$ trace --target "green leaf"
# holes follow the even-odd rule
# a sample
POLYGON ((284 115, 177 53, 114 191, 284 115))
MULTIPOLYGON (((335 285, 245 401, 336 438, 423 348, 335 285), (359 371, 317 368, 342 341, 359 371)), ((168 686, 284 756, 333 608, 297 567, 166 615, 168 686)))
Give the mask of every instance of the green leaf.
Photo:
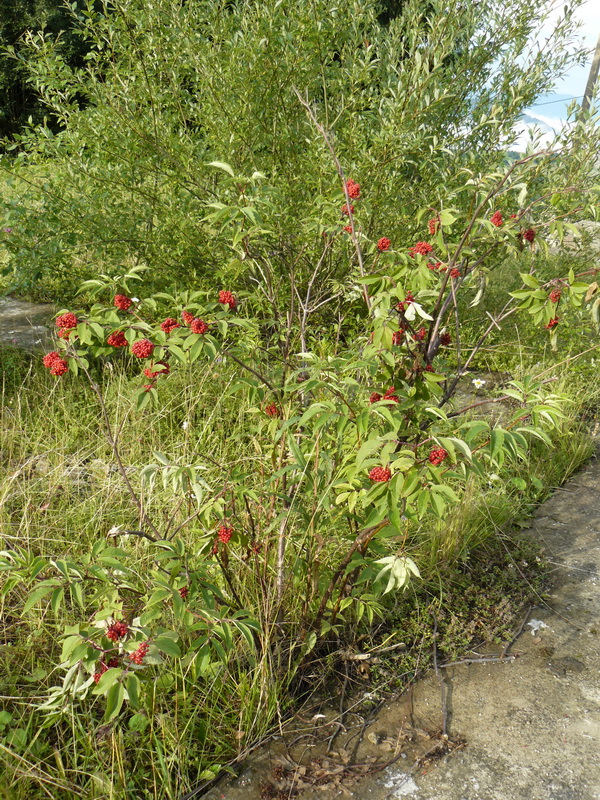
POLYGON ((124 686, 120 682, 112 685, 107 694, 104 721, 108 722, 117 717, 121 710, 124 701, 125 693, 124 686))
POLYGON ((155 639, 153 643, 159 650, 167 655, 174 657, 181 657, 181 651, 179 645, 172 639, 166 636, 160 636, 155 639))
POLYGON ((107 693, 117 682, 122 674, 122 670, 119 668, 110 668, 102 675, 98 683, 93 689, 92 694, 97 695, 102 695, 107 693))
POLYGON ((33 606, 56 588, 60 584, 58 580, 53 579, 44 581, 37 586, 29 596, 23 608, 23 613, 26 613, 31 610, 33 606))
POLYGON ((141 686, 139 678, 134 674, 132 673, 127 676, 126 685, 129 702, 133 708, 139 708, 140 704, 139 702, 140 686, 141 686))
POLYGON ((227 172, 232 178, 235 177, 232 167, 228 164, 224 162, 215 161, 211 161, 206 165, 212 166, 223 171, 227 172))

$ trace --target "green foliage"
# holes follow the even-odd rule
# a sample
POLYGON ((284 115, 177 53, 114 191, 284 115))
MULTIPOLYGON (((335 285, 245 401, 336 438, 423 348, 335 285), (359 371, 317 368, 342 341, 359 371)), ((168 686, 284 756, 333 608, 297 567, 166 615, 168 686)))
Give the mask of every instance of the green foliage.
MULTIPOLYGON (((249 288, 268 267, 274 287, 288 298, 285 279, 292 272, 307 283, 312 265, 320 256, 321 232, 339 228, 340 186, 326 145, 308 119, 299 97, 305 98, 330 134, 345 170, 369 189, 357 223, 368 237, 387 236, 402 247, 418 232, 417 211, 428 203, 437 209, 465 183, 465 169, 473 182, 501 165, 513 125, 522 111, 582 54, 573 41, 572 8, 567 8, 544 50, 531 54, 527 40, 543 18, 544 1, 470 4, 412 0, 395 9, 389 25, 380 23, 378 3, 361 0, 349 14, 321 0, 308 5, 291 2, 239 3, 130 0, 77 7, 71 23, 89 45, 84 67, 71 64, 52 35, 30 35, 28 52, 19 55, 60 133, 41 125, 24 132, 14 144, 20 154, 8 169, 19 186, 19 202, 7 205, 4 219, 13 232, 6 243, 11 255, 10 273, 15 283, 28 289, 49 273, 67 276, 75 262, 90 277, 99 262, 112 274, 124 264, 152 263, 149 286, 205 287, 214 276, 225 276, 249 288), (253 253, 217 233, 233 205, 245 210, 237 220, 243 230, 256 228, 268 213, 269 238, 253 253), (255 184, 267 175, 270 191, 257 199, 255 184), (228 173, 255 178, 229 180, 228 173), (232 164, 225 172, 214 163, 232 164)), ((561 145, 560 168, 577 184, 591 169, 597 139, 584 132, 561 145)), ((328 282, 344 282, 349 267, 344 248, 332 248, 323 267, 328 282)), ((467 210, 470 195, 458 192, 454 201, 467 210)))
POLYGON ((47 119, 46 108, 28 79, 28 72, 19 57, 23 54, 23 38, 27 32, 42 32, 54 40, 58 49, 65 60, 71 67, 82 66, 86 45, 79 35, 72 10, 59 0, 1 0, 0 5, 0 138, 9 140, 28 124, 46 124, 56 133, 58 127, 55 122, 47 119))

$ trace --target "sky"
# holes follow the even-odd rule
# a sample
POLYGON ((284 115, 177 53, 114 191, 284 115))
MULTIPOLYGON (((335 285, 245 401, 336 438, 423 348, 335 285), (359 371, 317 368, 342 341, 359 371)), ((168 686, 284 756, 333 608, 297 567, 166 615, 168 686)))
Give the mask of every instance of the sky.
MULTIPOLYGON (((554 122, 566 118, 566 107, 572 98, 581 99, 584 92, 592 59, 591 53, 585 66, 575 66, 570 71, 556 86, 553 94, 539 99, 538 104, 530 108, 531 113, 541 118, 545 117, 554 122)), ((580 35, 585 46, 591 49, 595 48, 600 32, 600 0, 588 0, 576 11, 576 17, 583 23, 580 31, 580 35)), ((539 36, 542 41, 551 30, 551 19, 539 30, 539 36)), ((555 19, 561 13, 562 5, 559 6, 553 15, 555 19)))
MULTIPOLYGON (((515 134, 514 148, 521 151, 526 149, 531 128, 535 127, 543 133, 542 143, 549 143, 554 138, 554 133, 560 131, 567 118, 567 107, 573 99, 581 100, 584 92, 593 55, 593 51, 584 66, 574 66, 556 86, 553 93, 539 98, 536 104, 529 107, 514 130, 515 134)), ((600 0, 588 0, 576 11, 576 16, 582 23, 579 33, 584 46, 591 50, 595 48, 600 32, 600 0)), ((553 5, 557 5, 556 10, 545 24, 541 26, 538 35, 541 44, 552 30, 552 18, 559 16, 562 10, 562 5, 554 0, 553 5)))

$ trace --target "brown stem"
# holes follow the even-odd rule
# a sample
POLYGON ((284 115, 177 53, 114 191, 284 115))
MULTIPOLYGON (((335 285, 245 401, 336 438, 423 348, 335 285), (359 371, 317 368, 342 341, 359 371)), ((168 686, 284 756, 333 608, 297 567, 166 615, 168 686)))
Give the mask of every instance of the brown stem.
POLYGON ((323 617, 328 603, 336 587, 341 576, 350 562, 353 556, 360 546, 368 543, 372 536, 389 523, 387 518, 381 522, 364 530, 359 533, 351 547, 334 574, 324 594, 320 605, 312 625, 313 628, 318 628, 323 617))

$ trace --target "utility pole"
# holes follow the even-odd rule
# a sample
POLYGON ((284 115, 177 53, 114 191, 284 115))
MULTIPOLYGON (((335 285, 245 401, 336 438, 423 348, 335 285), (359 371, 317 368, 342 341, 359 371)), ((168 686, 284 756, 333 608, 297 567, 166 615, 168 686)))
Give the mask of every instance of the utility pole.
POLYGON ((599 36, 595 51, 586 86, 581 106, 581 116, 587 112, 590 106, 592 96, 598 77, 600 69, 600 36, 599 36))

